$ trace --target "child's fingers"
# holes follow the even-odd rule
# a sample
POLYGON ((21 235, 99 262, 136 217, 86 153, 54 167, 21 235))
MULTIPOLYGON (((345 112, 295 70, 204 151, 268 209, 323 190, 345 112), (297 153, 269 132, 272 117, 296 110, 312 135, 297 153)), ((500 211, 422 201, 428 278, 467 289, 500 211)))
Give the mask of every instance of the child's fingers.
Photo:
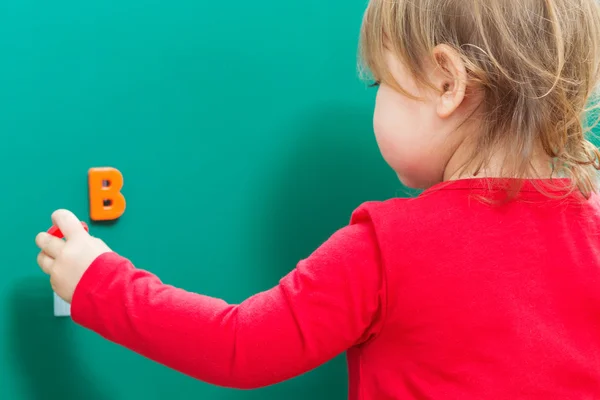
POLYGON ((36 244, 42 251, 48 255, 53 258, 57 258, 62 251, 66 243, 62 240, 55 237, 45 232, 41 232, 36 238, 36 244))
POLYGON ((87 233, 84 227, 79 219, 71 212, 67 210, 56 210, 52 215, 52 220, 54 224, 58 227, 66 239, 68 240, 80 235, 87 233))
POLYGON ((39 252, 37 259, 38 264, 43 271, 45 273, 49 275, 51 274, 52 268, 55 260, 43 252, 39 252))

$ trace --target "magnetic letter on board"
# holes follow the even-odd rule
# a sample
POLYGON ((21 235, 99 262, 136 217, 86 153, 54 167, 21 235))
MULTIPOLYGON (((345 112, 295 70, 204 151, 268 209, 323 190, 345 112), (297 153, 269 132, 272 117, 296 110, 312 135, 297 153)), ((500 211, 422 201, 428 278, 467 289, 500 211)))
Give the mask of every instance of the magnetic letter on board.
POLYGON ((120 192, 123 186, 123 176, 116 168, 91 168, 88 173, 89 194, 90 208, 90 219, 94 221, 103 221, 116 220, 124 213, 126 204, 123 194, 120 192))

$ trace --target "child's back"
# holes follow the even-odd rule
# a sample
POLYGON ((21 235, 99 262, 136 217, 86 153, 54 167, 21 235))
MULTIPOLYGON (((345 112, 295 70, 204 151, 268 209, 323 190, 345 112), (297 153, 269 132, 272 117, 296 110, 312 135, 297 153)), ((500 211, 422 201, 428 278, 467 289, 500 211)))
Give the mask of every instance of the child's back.
POLYGON ((600 397, 600 206, 595 196, 587 202, 578 193, 550 201, 530 183, 526 183, 515 200, 505 205, 488 205, 475 196, 490 195, 489 186, 507 182, 496 180, 463 180, 434 188, 417 199, 368 204, 355 213, 355 221, 372 220, 381 253, 383 304, 382 324, 373 340, 349 352, 352 382, 357 382, 355 399, 591 399, 600 397))

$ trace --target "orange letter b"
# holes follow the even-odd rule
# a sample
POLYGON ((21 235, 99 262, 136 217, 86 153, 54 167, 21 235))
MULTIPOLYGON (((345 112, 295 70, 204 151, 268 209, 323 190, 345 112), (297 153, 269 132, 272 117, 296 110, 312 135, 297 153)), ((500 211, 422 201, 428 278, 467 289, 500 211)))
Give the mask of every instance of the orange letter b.
POLYGON ((103 221, 116 220, 124 213, 126 204, 123 194, 120 192, 123 186, 123 176, 116 168, 91 168, 88 173, 90 212, 90 219, 94 221, 103 221))

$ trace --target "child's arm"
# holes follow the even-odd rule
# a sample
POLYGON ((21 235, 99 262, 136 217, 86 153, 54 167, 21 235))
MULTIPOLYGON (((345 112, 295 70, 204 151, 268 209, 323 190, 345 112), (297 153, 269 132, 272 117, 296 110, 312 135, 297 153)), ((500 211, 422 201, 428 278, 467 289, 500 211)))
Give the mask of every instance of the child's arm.
POLYGON ((239 305, 231 305, 221 300, 188 292, 163 284, 156 276, 136 268, 127 260, 114 253, 106 253, 97 258, 85 273, 73 296, 72 316, 75 321, 109 339, 160 363, 201 380, 217 385, 241 388, 253 388, 273 384, 296 376, 316 367, 376 334, 382 322, 385 296, 382 270, 375 238, 370 223, 353 224, 337 232, 308 258, 304 260, 274 288, 251 297, 239 305))

